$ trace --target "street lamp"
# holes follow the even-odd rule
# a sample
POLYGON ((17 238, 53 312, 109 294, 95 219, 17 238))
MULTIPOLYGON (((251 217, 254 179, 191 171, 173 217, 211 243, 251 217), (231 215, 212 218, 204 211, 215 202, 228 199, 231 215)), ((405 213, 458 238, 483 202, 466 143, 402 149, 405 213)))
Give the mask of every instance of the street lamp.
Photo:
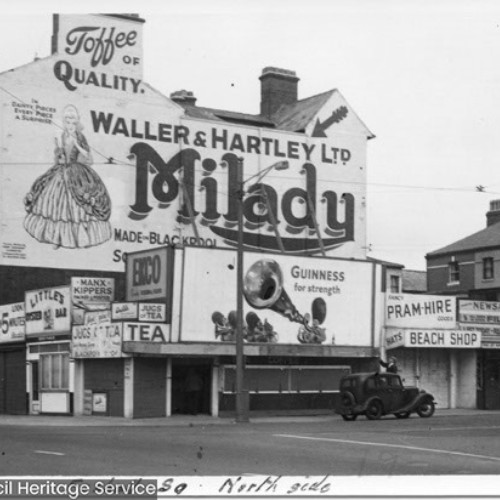
POLYGON ((237 164, 237 185, 238 209, 237 213, 238 233, 237 258, 237 314, 236 349, 236 422, 249 422, 248 411, 249 407, 248 393, 244 388, 244 364, 243 341, 243 213, 244 185, 249 181, 256 178, 258 183, 269 173, 273 170, 286 170, 289 166, 287 161, 278 162, 245 180, 243 175, 244 165, 243 157, 239 157, 237 164))

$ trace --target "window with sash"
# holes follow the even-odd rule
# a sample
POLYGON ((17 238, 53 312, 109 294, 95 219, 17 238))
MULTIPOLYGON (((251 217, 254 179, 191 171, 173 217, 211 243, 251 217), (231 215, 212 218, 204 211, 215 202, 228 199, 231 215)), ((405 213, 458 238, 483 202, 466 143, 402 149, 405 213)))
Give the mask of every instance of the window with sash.
POLYGON ((52 353, 50 354, 44 354, 40 356, 40 389, 43 391, 69 390, 69 353, 52 353))

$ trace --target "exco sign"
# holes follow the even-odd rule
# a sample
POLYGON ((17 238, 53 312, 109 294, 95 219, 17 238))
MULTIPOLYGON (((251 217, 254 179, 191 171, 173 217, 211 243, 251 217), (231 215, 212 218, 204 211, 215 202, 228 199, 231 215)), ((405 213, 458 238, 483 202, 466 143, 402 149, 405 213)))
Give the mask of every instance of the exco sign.
POLYGON ((173 263, 173 249, 169 247, 159 247, 159 248, 127 254, 126 263, 126 300, 130 302, 145 301, 153 300, 163 302, 171 301, 171 287, 173 263))

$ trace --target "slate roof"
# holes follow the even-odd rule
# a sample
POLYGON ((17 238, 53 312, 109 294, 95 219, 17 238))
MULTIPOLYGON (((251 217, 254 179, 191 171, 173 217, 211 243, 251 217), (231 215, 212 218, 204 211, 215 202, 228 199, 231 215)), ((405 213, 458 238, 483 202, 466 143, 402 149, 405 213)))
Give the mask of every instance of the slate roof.
POLYGON ((426 271, 408 270, 404 269, 402 272, 402 288, 403 292, 427 292, 427 275, 426 271))
POLYGON ((179 103, 184 109, 187 116, 194 118, 200 118, 214 120, 251 125, 262 127, 275 128, 275 123, 271 120, 261 115, 255 115, 218 109, 202 107, 194 105, 189 105, 179 102, 179 103))
POLYGON ((392 268, 403 269, 405 265, 398 263, 391 262, 389 261, 383 260, 368 256, 366 260, 373 262, 392 268))
POLYGON ((279 108, 273 117, 276 127, 281 130, 296 132, 304 132, 306 127, 317 113, 334 93, 336 90, 331 90, 324 93, 301 100, 289 105, 284 105, 279 108))
POLYGON ((273 128, 286 131, 299 132, 304 132, 307 125, 313 118, 336 90, 330 90, 330 91, 314 96, 300 100, 292 104, 281 106, 275 114, 270 118, 264 116, 260 114, 256 115, 204 107, 178 102, 184 109, 187 116, 198 118, 216 120, 268 128, 273 128))
POLYGON ((431 257, 446 254, 497 247, 500 247, 500 222, 489 226, 475 233, 439 249, 428 253, 425 257, 431 257))

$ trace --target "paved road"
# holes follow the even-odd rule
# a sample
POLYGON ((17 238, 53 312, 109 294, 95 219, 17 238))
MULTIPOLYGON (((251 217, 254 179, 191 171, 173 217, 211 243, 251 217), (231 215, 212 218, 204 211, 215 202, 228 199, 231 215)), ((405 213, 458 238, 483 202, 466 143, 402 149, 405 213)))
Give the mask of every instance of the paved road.
POLYGON ((460 415, 438 414, 430 419, 413 418, 400 420, 390 417, 374 422, 361 418, 354 422, 344 422, 337 416, 265 419, 247 424, 236 424, 228 420, 212 425, 203 420, 187 425, 156 425, 152 421, 146 425, 123 425, 123 420, 108 419, 104 425, 68 425, 75 422, 68 418, 67 425, 40 425, 32 418, 29 425, 3 424, 0 417, 0 475, 125 475, 130 476, 237 475, 391 475, 500 474, 500 414, 483 412, 460 415))

